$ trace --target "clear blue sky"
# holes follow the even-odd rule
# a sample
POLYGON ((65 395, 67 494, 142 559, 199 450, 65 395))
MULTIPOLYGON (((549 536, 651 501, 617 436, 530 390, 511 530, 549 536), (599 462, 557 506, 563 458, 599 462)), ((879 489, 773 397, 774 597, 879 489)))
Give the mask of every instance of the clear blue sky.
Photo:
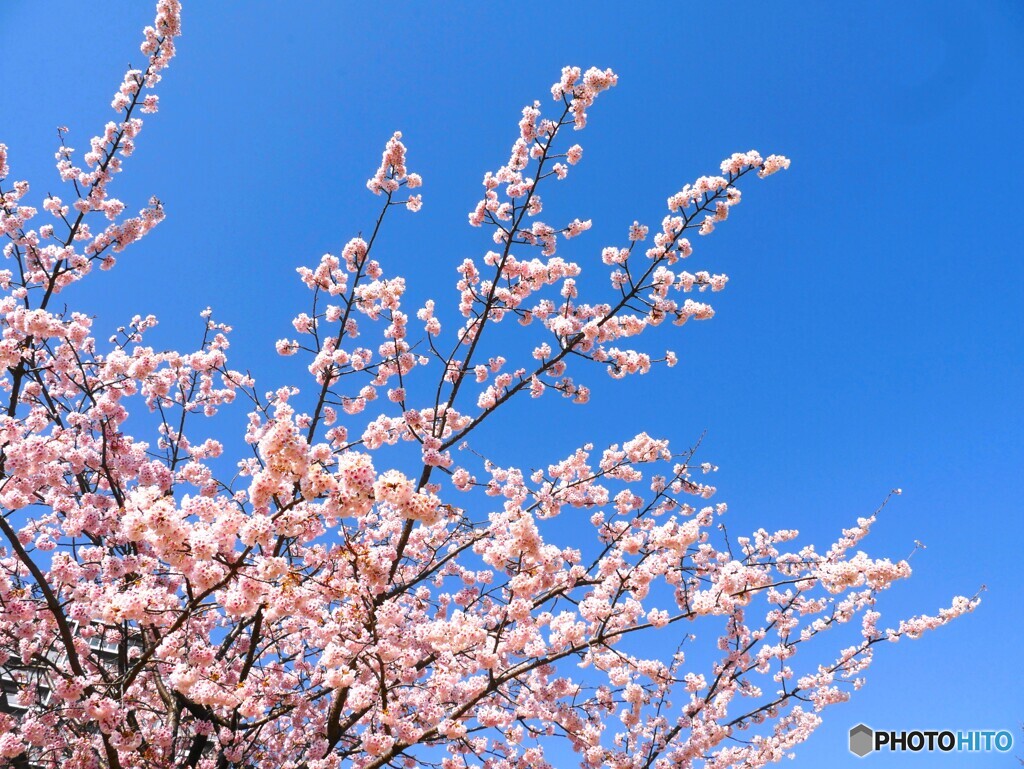
MULTIPOLYGON (((424 211, 386 232, 382 259, 409 275, 413 296, 452 300, 455 264, 488 248, 486 235, 465 225, 483 173, 505 161, 522 105, 543 97, 565 63, 615 68, 621 83, 597 102, 582 137, 586 158, 550 200, 561 210, 596 223, 564 253, 596 268, 601 246, 619 242, 631 221, 660 222, 666 197, 734 151, 780 152, 794 158, 791 171, 745 188, 744 202, 711 238, 701 239, 690 264, 731 275, 711 323, 689 325, 675 338, 681 365, 620 384, 593 374, 594 400, 587 410, 554 399, 531 408, 545 420, 490 453, 500 460, 540 464, 589 439, 600 445, 647 430, 687 444, 707 430, 701 456, 722 466, 717 481, 732 533, 791 525, 822 546, 897 485, 905 489, 865 545, 872 554, 904 557, 918 538, 929 547, 914 557, 915 577, 887 595, 888 616, 938 609, 953 595, 990 587, 978 612, 919 641, 884 647, 860 695, 826 713, 826 723, 797 756, 796 767, 1006 766, 1013 758, 945 755, 854 758, 845 751, 846 729, 861 721, 884 728, 1014 728, 1022 757, 1021 568, 1023 305, 1020 228, 1024 5, 1012 1, 772 4, 474 4, 204 2, 186 6, 179 54, 160 87, 161 103, 112 192, 138 209, 152 193, 165 202, 169 218, 110 273, 68 299, 88 305, 107 330, 142 312, 164 319, 156 344, 186 347, 207 304, 234 327, 233 363, 252 370, 268 389, 293 373, 271 350, 306 297, 293 272, 370 225, 377 200, 363 188, 393 130, 404 130, 412 169, 424 175, 424 211)), ((107 105, 128 62, 139 63, 139 30, 152 19, 151 2, 0 3, 4 82, 0 95, 0 139, 11 147, 12 178, 29 177, 37 194, 59 187, 51 162, 57 124, 67 124, 79 149, 112 116, 107 105)))

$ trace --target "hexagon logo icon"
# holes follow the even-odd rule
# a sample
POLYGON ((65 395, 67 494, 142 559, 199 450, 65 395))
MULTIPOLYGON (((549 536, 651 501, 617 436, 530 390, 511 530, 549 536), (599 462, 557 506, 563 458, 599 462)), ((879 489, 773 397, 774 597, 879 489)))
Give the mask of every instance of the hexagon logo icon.
POLYGON ((849 730, 849 748, 850 752, 859 757, 864 757, 873 751, 873 732, 871 728, 864 724, 859 724, 849 730))

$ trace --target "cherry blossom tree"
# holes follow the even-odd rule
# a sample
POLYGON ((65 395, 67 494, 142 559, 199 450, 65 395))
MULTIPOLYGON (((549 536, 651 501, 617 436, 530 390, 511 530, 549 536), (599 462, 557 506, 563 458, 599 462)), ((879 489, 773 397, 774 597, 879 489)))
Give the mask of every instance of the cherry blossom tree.
POLYGON ((618 83, 611 70, 566 68, 550 91, 554 110, 526 106, 507 163, 487 175, 468 223, 490 235, 481 256, 458 264, 457 304, 440 298, 409 311, 399 264, 378 263, 374 250, 387 219, 420 210, 422 178, 411 171, 400 132, 391 137, 367 188, 381 200, 370 234, 298 271, 311 299, 276 352, 301 358, 309 370, 296 385, 263 394, 250 376, 227 365, 228 327, 204 312, 205 335, 195 352, 158 352, 145 343, 155 317, 136 317, 109 340, 98 340, 89 315, 61 308, 61 291, 104 270, 165 218, 156 198, 132 217, 109 189, 135 145, 180 31, 179 0, 162 0, 141 44, 146 66, 128 71, 111 104, 116 114, 78 160, 63 127, 55 158, 64 193, 31 206, 27 181, 8 181, 8 148, 0 143, 0 228, 3 234, 0 453, 0 757, 9 766, 86 767, 545 767, 572 754, 582 767, 755 767, 781 759, 820 723, 819 712, 859 687, 877 644, 915 637, 975 608, 977 598, 956 597, 946 609, 883 626, 875 599, 911 567, 858 550, 879 512, 859 519, 823 550, 793 544, 798 532, 760 530, 729 540, 707 476, 715 467, 642 432, 600 449, 587 443, 541 470, 501 466, 485 458, 503 407, 515 400, 556 396, 584 405, 590 392, 580 377, 609 375, 618 380, 677 362, 674 353, 650 352, 654 334, 713 316, 712 306, 682 295, 721 291, 727 276, 681 267, 694 250, 690 237, 710 235, 741 201, 741 187, 790 167, 785 156, 740 152, 670 196, 659 226, 636 223, 599 254, 611 282, 600 295, 581 297, 581 266, 558 255, 559 244, 589 229, 590 221, 544 224, 542 202, 583 158, 573 139, 598 97, 618 83), (231 403, 247 404, 246 456, 229 463, 210 420, 231 403), (516 325, 532 354, 484 357, 482 342, 501 323, 516 325), (570 518, 572 540, 552 520, 570 518), (713 638, 702 662, 696 643, 713 638))

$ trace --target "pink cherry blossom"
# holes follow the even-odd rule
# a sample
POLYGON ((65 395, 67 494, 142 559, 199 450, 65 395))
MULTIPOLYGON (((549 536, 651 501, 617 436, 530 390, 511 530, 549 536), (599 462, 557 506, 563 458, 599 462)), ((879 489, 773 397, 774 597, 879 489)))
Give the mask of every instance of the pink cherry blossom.
POLYGON ((182 30, 178 0, 159 0, 154 24, 143 31, 144 67, 127 71, 112 98, 116 115, 77 157, 61 127, 56 157, 61 193, 31 198, 27 181, 9 181, 8 148, 0 143, 0 232, 9 269, 0 271, 0 393, 0 672, 9 705, 0 705, 0 758, 7 764, 74 769, 250 766, 337 769, 343 766, 548 767, 565 745, 584 767, 758 767, 779 760, 820 725, 820 712, 859 689, 878 643, 918 637, 974 610, 979 598, 959 596, 939 612, 883 623, 879 596, 912 573, 908 561, 872 556, 859 549, 882 510, 858 519, 821 552, 787 528, 725 538, 711 463, 659 436, 626 433, 612 446, 581 445, 553 463, 527 458, 505 467, 488 458, 508 403, 558 395, 576 405, 589 403, 593 376, 654 376, 680 359, 652 341, 672 325, 713 318, 715 309, 686 295, 726 288, 727 275, 678 265, 693 255, 692 233, 711 234, 741 200, 739 186, 790 167, 785 156, 739 152, 669 196, 660 225, 628 224, 619 242, 594 244, 590 218, 545 225, 539 189, 553 196, 584 151, 563 134, 585 128, 596 99, 619 82, 610 69, 566 67, 552 88, 555 110, 525 106, 505 164, 487 173, 469 222, 488 229, 478 253, 455 261, 457 297, 420 299, 413 324, 401 266, 376 243, 381 226, 422 206, 421 176, 410 172, 402 133, 392 135, 366 187, 380 197, 378 225, 296 271, 311 299, 273 347, 296 362, 294 382, 267 393, 227 361, 231 328, 202 312, 194 351, 164 350, 151 341, 157 318, 137 315, 108 339, 98 339, 91 318, 55 297, 144 238, 165 216, 157 198, 133 216, 109 188, 132 154, 182 30), (241 451, 209 436, 219 411, 244 403, 241 451), (712 640, 712 661, 700 670, 690 650, 698 628, 712 640), (845 625, 857 628, 829 647, 803 643, 845 625), (592 255, 572 262, 557 247, 577 236, 572 248, 592 255), (559 516, 572 530, 570 542, 549 521, 559 516))

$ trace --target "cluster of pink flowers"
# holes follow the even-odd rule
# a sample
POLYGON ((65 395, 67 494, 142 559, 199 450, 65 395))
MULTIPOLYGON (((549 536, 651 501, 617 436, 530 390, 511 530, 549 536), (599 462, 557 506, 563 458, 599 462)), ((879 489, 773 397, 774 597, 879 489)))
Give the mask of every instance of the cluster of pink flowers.
MULTIPOLYGON (((555 100, 562 100, 566 102, 573 117, 574 129, 579 130, 586 126, 587 116, 586 112, 600 93, 616 85, 618 80, 617 75, 609 69, 603 70, 593 67, 582 73, 580 67, 563 67, 561 80, 550 88, 552 96, 555 100)), ((570 162, 576 162, 581 151, 576 144, 575 161, 570 155, 570 162)))
POLYGON ((560 229, 540 222, 539 186, 563 180, 584 155, 579 143, 562 150, 560 131, 584 128, 596 97, 618 82, 611 70, 566 68, 552 90, 562 113, 546 119, 538 102, 524 108, 509 162, 484 178, 485 194, 469 221, 492 226, 495 248, 458 266, 458 303, 424 300, 410 328, 404 280, 375 259, 378 231, 395 205, 418 210, 422 197, 395 194, 422 185, 396 132, 367 188, 383 198, 377 228, 297 273, 313 298, 276 350, 300 358, 299 385, 261 394, 250 376, 227 366, 230 328, 203 311, 202 340, 194 352, 156 351, 146 340, 157 319, 139 316, 101 343, 88 315, 56 309, 55 294, 145 235, 164 215, 157 200, 132 219, 106 191, 139 134, 141 113, 156 111, 155 87, 181 31, 178 2, 162 0, 144 38, 145 69, 128 71, 113 101, 122 117, 93 141, 80 169, 63 143, 56 155, 59 177, 78 186, 68 200, 49 195, 41 206, 52 221, 34 228, 26 181, 7 185, 7 146, 0 144, 0 228, 10 269, 0 272, 0 393, 0 677, 19 711, 0 709, 0 759, 68 769, 251 766, 371 769, 428 762, 449 769, 478 764, 509 769, 547 767, 550 742, 567 742, 584 767, 757 767, 780 759, 817 728, 820 711, 860 687, 877 643, 916 637, 973 610, 978 598, 957 597, 947 609, 882 627, 878 595, 911 574, 909 564, 855 552, 877 518, 861 518, 821 555, 789 529, 737 537, 735 550, 719 532, 726 505, 711 503, 713 465, 644 432, 599 451, 588 443, 530 471, 486 459, 489 417, 511 400, 555 394, 586 404, 591 390, 573 376, 595 363, 616 379, 677 363, 677 356, 638 347, 665 323, 713 317, 712 306, 678 295, 725 288, 727 276, 676 266, 692 254, 688 232, 709 233, 741 199, 736 183, 752 172, 764 178, 790 165, 782 156, 740 152, 672 197, 650 248, 634 253, 651 228, 634 221, 624 244, 598 248, 613 290, 595 297, 579 262, 555 254, 562 240, 582 249, 592 222, 576 218, 560 229), (207 436, 206 420, 236 401, 250 404, 241 459, 229 463, 233 448, 207 436), (861 636, 823 663, 796 661, 805 641, 856 621, 861 636), (512 317, 527 344, 490 352, 491 326, 512 317), (696 672, 686 657, 705 632, 712 643, 711 668, 696 672), (645 650, 667 646, 678 649, 665 660, 645 650))
MULTIPOLYGON (((418 174, 407 172, 406 163, 406 148, 401 141, 402 136, 401 132, 395 132, 393 136, 387 143, 382 156, 381 165, 373 176, 367 182, 367 188, 376 195, 386 193, 389 199, 402 185, 412 189, 421 186, 422 180, 418 174)), ((417 194, 409 196, 405 202, 406 207, 411 211, 419 211, 422 205, 422 196, 417 194)))

